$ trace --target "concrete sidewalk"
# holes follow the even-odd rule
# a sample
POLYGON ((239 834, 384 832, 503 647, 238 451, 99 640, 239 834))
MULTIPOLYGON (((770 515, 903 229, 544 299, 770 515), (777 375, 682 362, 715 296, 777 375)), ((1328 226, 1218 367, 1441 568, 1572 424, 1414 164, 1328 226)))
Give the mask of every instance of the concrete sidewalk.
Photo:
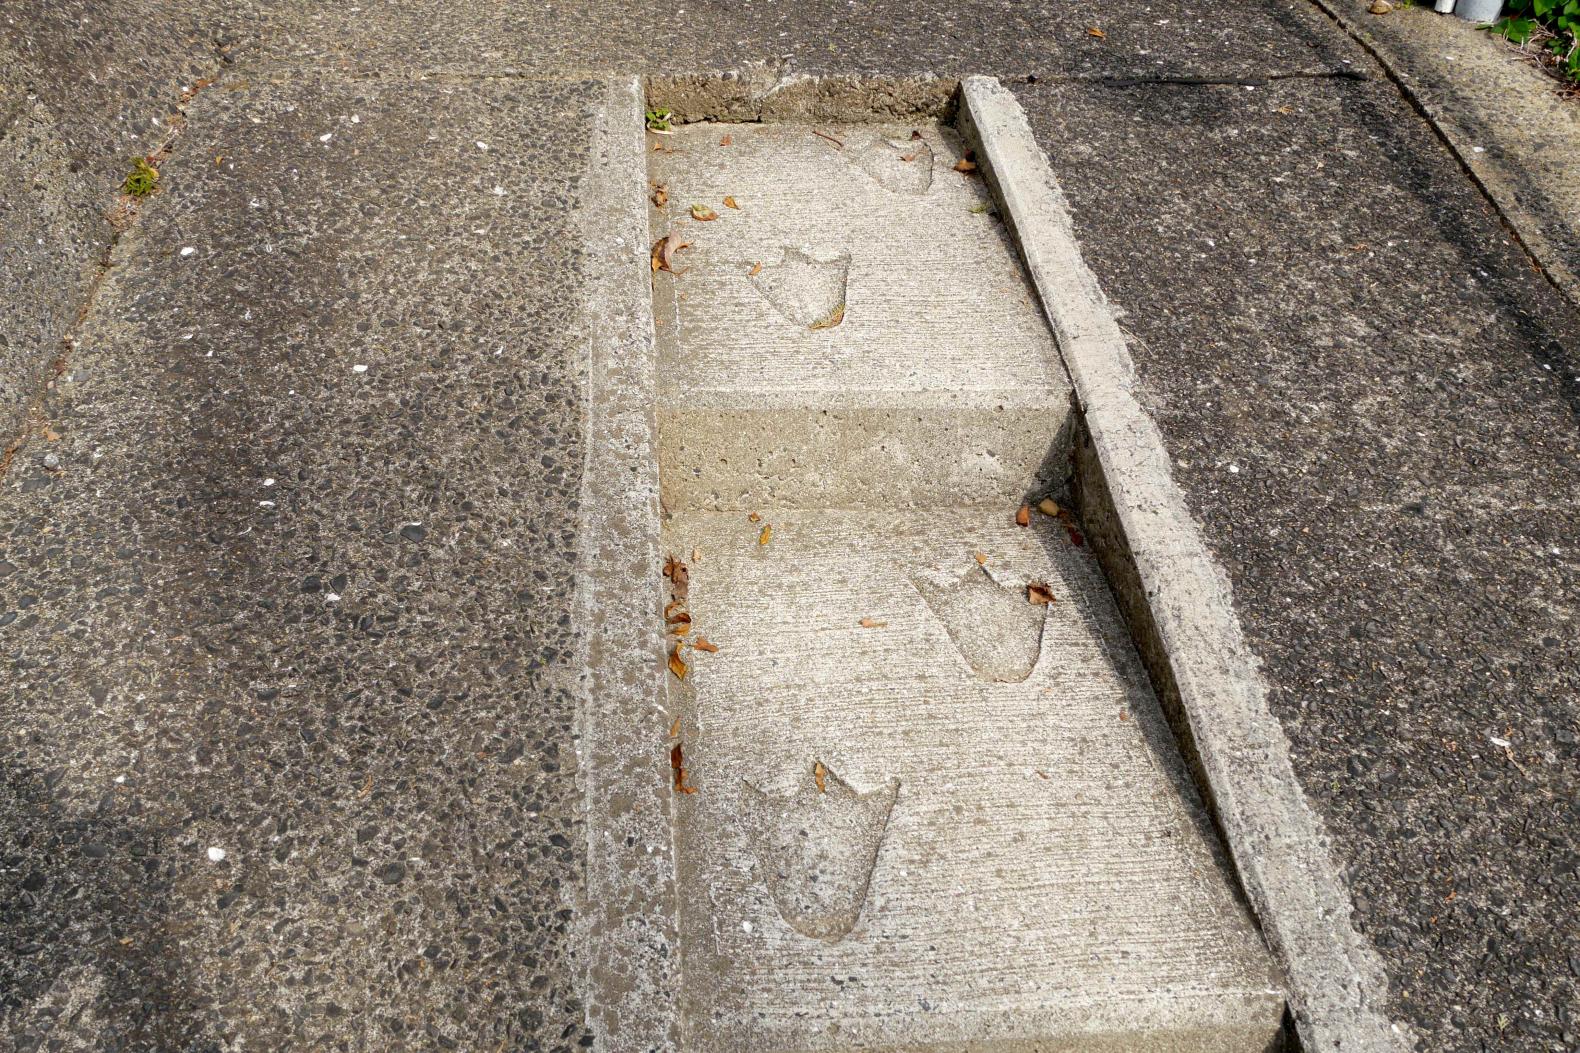
POLYGON ((1 287, 14 304, 0 366, 10 420, 40 407, 0 485, 0 642, 15 670, 0 697, 7 741, 0 832, 0 1009, 13 1031, 92 1048, 574 1048, 585 1036, 564 929, 582 867, 567 668, 583 391, 566 334, 584 293, 577 225, 597 89, 576 79, 586 70, 820 72, 997 74, 1016 89, 1073 204, 1084 251, 1134 338, 1132 350, 1196 518, 1233 580, 1240 615, 1291 739, 1304 789, 1328 823, 1363 926, 1390 969, 1391 1011, 1432 1050, 1573 1048, 1579 1000, 1575 596, 1580 594, 1580 319, 1541 278, 1439 140, 1360 49, 1308 3, 970 4, 930 13, 903 4, 712 3, 637 13, 620 4, 236 2, 193 17, 177 4, 16 3, 4 15, 1 287), (205 79, 154 197, 94 291, 111 228, 100 219, 129 154, 159 145, 184 92, 205 79), (53 391, 41 385, 79 313, 85 316, 53 391))

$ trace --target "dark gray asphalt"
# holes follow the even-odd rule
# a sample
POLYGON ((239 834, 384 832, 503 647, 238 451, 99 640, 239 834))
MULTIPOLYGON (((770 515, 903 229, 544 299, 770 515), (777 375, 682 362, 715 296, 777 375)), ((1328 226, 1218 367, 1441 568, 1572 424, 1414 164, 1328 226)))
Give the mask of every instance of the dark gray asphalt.
POLYGON ((194 102, 169 181, 119 255, 46 414, 57 443, 35 434, 0 482, 0 651, 16 667, 0 693, 5 745, 0 837, 0 1007, 18 1035, 45 1031, 80 1048, 406 1048, 550 1049, 579 1042, 560 912, 580 867, 564 684, 581 396, 564 334, 578 298, 571 176, 580 170, 582 92, 498 74, 714 69, 762 60, 809 72, 993 73, 1014 84, 1072 200, 1086 253, 1137 341, 1133 351, 1205 533, 1228 568, 1308 793, 1329 822, 1363 922, 1391 970, 1395 1009, 1433 1051, 1580 1047, 1577 694, 1577 323, 1527 265, 1427 128, 1388 85, 1308 75, 1366 67, 1364 57, 1307 3, 958 4, 712 3, 640 12, 623 5, 270 0, 190 11, 162 0, 15 4, 4 13, 0 171, 34 173, 0 187, 0 214, 38 225, 0 249, 0 289, 21 302, 4 365, 41 374, 92 278, 109 227, 77 218, 116 184, 124 154, 152 143, 186 80, 221 77, 194 102), (1057 78, 1298 75, 1266 87, 1101 87, 1057 78), (414 70, 440 75, 420 86, 389 79, 414 70))
POLYGON ((586 159, 586 85, 508 82, 457 86, 293 81, 201 97, 162 196, 125 240, 46 410, 51 433, 19 454, 0 487, 0 614, 6 663, 0 765, 0 1005, 22 1050, 44 1035, 98 1049, 573 1049, 583 1033, 564 950, 579 873, 569 613, 582 456, 576 198, 586 159), (92 1005, 92 1020, 59 1022, 49 1010, 74 997, 92 1005))

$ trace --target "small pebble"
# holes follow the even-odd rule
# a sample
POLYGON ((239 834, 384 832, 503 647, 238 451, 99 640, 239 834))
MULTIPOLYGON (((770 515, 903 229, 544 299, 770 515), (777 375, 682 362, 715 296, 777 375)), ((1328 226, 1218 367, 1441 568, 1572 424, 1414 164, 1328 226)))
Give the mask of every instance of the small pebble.
POLYGON ((1393 5, 1387 0, 1374 0, 1369 9, 1370 13, 1377 15, 1384 15, 1390 13, 1393 9, 1393 5))
POLYGON ((227 855, 226 850, 220 847, 215 846, 207 848, 207 856, 210 861, 215 863, 223 861, 227 855))
POLYGON ((45 455, 43 459, 43 463, 45 468, 52 471, 60 469, 61 461, 59 456, 53 452, 45 455))

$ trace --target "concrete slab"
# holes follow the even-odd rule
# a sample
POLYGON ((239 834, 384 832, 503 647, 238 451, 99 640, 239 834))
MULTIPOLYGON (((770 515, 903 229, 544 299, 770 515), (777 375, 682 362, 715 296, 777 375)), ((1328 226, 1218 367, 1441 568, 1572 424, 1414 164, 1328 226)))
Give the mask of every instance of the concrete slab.
POLYGON ((583 460, 583 190, 592 162, 588 119, 604 101, 599 84, 507 81, 454 85, 297 77, 285 84, 200 95, 159 195, 116 249, 109 275, 45 410, 54 441, 37 438, 15 458, 0 487, 0 625, 6 675, 0 696, 1 1031, 29 1049, 66 1040, 62 1006, 83 1006, 94 1049, 568 1049, 589 1036, 569 957, 571 920, 584 864, 575 750, 573 587, 583 460))
POLYGON ((1062 483, 1069 465, 1048 455, 1069 420, 1069 385, 1030 286, 977 176, 954 169, 963 156, 952 132, 938 127, 697 124, 655 139, 651 179, 665 189, 651 215, 655 241, 668 236, 689 243, 655 279, 655 315, 658 322, 661 478, 668 507, 855 506, 1019 501, 1026 492, 1062 483))
POLYGON ((761 524, 736 513, 685 513, 667 522, 666 544, 689 555, 691 628, 719 650, 687 652, 691 673, 670 685, 689 786, 696 792, 678 795, 676 840, 688 1047, 699 1050, 907 1049, 1040 1050, 1083 1049, 1266 1050, 1279 1036, 1284 1005, 1250 916, 1235 896, 1202 811, 1095 560, 1049 517, 1021 529, 1005 511, 953 509, 916 517, 879 512, 780 512, 764 545, 761 524), (1026 584, 1045 581, 1057 601, 1046 607, 1027 602, 1026 584))

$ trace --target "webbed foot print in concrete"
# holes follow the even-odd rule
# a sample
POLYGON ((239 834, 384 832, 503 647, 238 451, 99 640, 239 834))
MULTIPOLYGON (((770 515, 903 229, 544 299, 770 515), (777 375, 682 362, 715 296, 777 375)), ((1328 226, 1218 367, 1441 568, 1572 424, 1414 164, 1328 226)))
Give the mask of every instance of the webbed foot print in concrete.
POLYGON ((894 779, 884 787, 862 795, 828 769, 818 765, 809 771, 802 785, 789 797, 773 797, 743 781, 743 808, 761 877, 783 919, 799 934, 832 942, 840 939, 854 927, 864 904, 879 849, 900 786, 894 779))
POLYGON ((873 132, 847 138, 844 156, 879 184, 892 192, 919 195, 929 191, 933 179, 934 153, 925 139, 902 140, 888 138, 873 132))
POLYGON ((809 328, 831 328, 843 318, 851 256, 845 251, 830 260, 819 260, 798 249, 788 248, 779 263, 766 265, 752 279, 754 287, 762 297, 792 323, 809 328))
POLYGON ((976 564, 952 585, 942 586, 920 579, 912 581, 933 613, 942 622, 952 642, 971 669, 982 679, 1008 683, 1020 683, 1030 676, 1039 657, 1047 607, 1028 603, 1023 591, 1005 587, 994 580, 985 567, 976 564))

